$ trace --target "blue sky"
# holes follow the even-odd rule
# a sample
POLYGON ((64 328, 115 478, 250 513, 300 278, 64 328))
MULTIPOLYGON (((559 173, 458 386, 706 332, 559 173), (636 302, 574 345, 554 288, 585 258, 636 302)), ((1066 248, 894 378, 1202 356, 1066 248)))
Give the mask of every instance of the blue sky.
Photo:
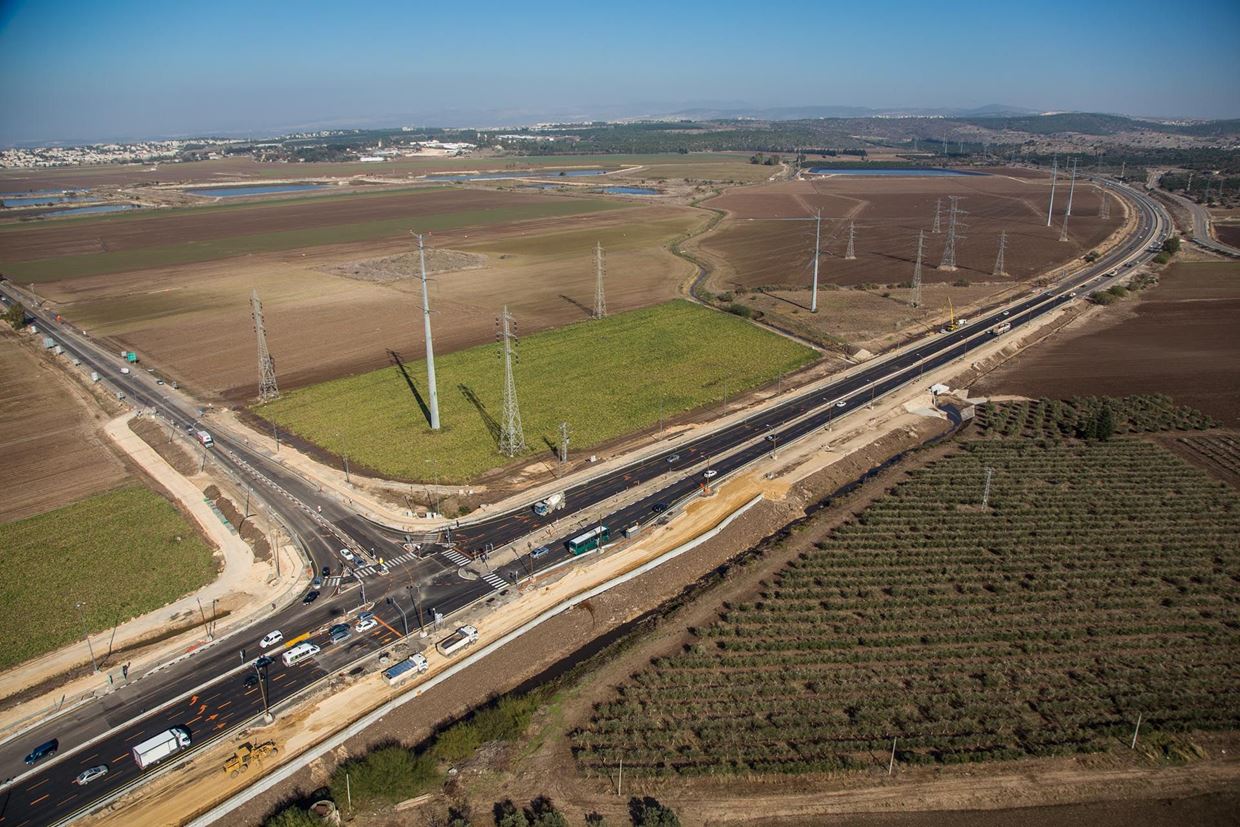
POLYGON ((0 0, 0 142, 215 133, 267 133, 309 125, 515 122, 541 113, 602 115, 666 112, 690 106, 854 105, 876 107, 964 107, 1000 103, 1040 110, 1081 110, 1193 117, 1240 117, 1240 1, 1201 0, 1185 8, 1154 2, 862 2, 779 5, 632 0, 612 3, 370 2, 290 0, 192 2, 128 0, 0 0))

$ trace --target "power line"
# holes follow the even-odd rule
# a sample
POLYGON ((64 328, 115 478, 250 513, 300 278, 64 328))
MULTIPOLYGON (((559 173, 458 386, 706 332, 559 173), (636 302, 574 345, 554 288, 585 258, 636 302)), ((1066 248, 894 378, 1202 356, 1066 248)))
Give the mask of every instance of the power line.
POLYGON ((1053 161, 1052 181, 1046 226, 1049 227, 1052 225, 1052 218, 1055 190, 1057 178, 1057 155, 1053 161))
POLYGON ((947 237, 942 260, 938 269, 945 271, 953 271, 957 270, 956 261, 956 242, 965 238, 958 233, 958 228, 963 228, 963 224, 959 224, 959 215, 968 214, 959 209, 958 203, 960 199, 958 196, 949 196, 950 205, 949 210, 947 237))
POLYGON ((931 232, 938 235, 941 231, 941 198, 936 199, 935 212, 931 232))
POLYGON ((815 242, 813 264, 813 279, 811 293, 811 313, 817 313, 817 305, 819 274, 819 265, 821 246, 821 211, 816 212, 816 223, 815 242))
POLYGON ((846 254, 845 255, 845 260, 856 260, 855 249, 855 222, 850 221, 846 254))

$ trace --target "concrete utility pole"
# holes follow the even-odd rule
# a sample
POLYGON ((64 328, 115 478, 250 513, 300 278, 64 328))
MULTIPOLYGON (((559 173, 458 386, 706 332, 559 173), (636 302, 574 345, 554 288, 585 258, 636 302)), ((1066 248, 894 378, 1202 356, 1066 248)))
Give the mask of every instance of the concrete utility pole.
POLYGON ((428 381, 428 400, 430 411, 430 426, 432 430, 440 430, 440 421, 432 339, 431 320, 429 302, 423 235, 419 234, 414 234, 418 242, 424 319, 424 335, 428 381))
POLYGON ((516 350, 515 322, 505 305, 501 315, 497 320, 499 328, 498 336, 501 342, 501 355, 504 365, 504 380, 502 422, 499 446, 500 452, 509 457, 514 457, 527 449, 523 433, 516 392, 513 364, 517 357, 516 350))
POLYGON ((1055 190, 1057 178, 1057 156, 1053 159, 1052 181, 1046 226, 1049 227, 1052 225, 1052 218, 1055 190))
POLYGON ((911 306, 915 308, 920 307, 922 303, 922 270, 924 239, 924 230, 919 230, 918 243, 915 266, 912 281, 912 289, 911 306))
POLYGON ((819 276, 819 266, 821 242, 821 211, 816 212, 816 227, 815 244, 813 264, 813 280, 811 292, 811 305, 810 309, 811 313, 817 313, 817 303, 819 276))
POLYGON ((567 421, 560 424, 560 441, 559 458, 561 463, 566 463, 568 459, 569 433, 567 421))
POLYGON ((596 282, 594 304, 593 318, 598 319, 603 319, 606 315, 606 308, 604 286, 604 275, 605 271, 603 253, 601 247, 601 242, 596 245, 596 282))
POLYGON ((999 242, 998 252, 994 269, 994 275, 999 277, 1006 276, 1005 265, 1006 231, 1002 231, 999 242))
POLYGON ((1075 181, 1077 170, 1077 159, 1074 157, 1073 162, 1069 196, 1065 215, 1070 216, 1072 212, 1072 207, 1074 192, 1075 181))
POLYGON ((855 249, 855 222, 850 221, 847 248, 845 256, 845 260, 856 260, 855 249))
POLYGON ((935 212, 931 230, 932 234, 939 234, 941 231, 941 198, 936 200, 935 212))
POLYGON ((269 352, 267 343, 261 302, 255 288, 251 295, 252 316, 257 342, 259 373, 259 400, 261 404, 279 398, 279 394, 274 365, 274 361, 269 352))
POLYGON ((994 469, 991 467, 985 467, 985 478, 982 502, 982 508, 988 508, 992 480, 994 469))
POLYGON ((84 604, 80 601, 75 603, 75 609, 78 611, 79 619, 82 625, 84 633, 84 638, 88 646, 88 650, 92 661, 93 672, 97 674, 99 670, 95 656, 93 652, 93 646, 90 642, 88 628, 81 610, 84 604))

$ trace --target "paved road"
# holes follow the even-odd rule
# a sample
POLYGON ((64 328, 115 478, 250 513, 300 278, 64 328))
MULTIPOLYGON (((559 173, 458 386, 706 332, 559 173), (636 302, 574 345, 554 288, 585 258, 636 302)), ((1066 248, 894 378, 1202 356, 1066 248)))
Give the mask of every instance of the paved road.
POLYGON ((1240 250, 1215 238, 1211 232, 1211 218, 1208 209, 1193 200, 1171 192, 1162 191, 1168 196, 1184 207, 1190 213, 1193 224, 1192 235, 1194 242, 1203 247, 1231 257, 1240 257, 1240 250))
MULTIPOLYGON (((708 466, 721 477, 912 381, 990 341, 992 326, 1007 321, 1015 328, 1074 299, 1072 293, 1098 288, 1116 271, 1151 256, 1144 248, 1169 234, 1169 222, 1161 208, 1143 195, 1124 189, 1140 213, 1138 231, 1121 247, 1056 288, 996 310, 957 331, 928 337, 918 346, 875 362, 856 375, 781 403, 737 423, 567 489, 567 509, 543 518, 523 510, 468 523, 420 549, 424 557, 403 548, 404 534, 353 515, 310 482, 247 445, 217 434, 213 456, 228 472, 251 482, 258 497, 296 534, 317 566, 327 564, 334 573, 317 603, 293 605, 168 669, 139 678, 130 686, 0 745, 0 776, 11 777, 27 771, 20 761, 31 747, 55 736, 62 751, 0 792, 0 827, 54 824, 134 781, 140 774, 127 753, 133 744, 174 724, 190 726, 196 747, 261 711, 261 692, 243 684, 263 634, 278 627, 288 639, 310 632, 320 644, 324 627, 356 611, 366 597, 386 625, 338 647, 326 647, 316 660, 288 668, 278 661, 266 671, 272 704, 358 656, 388 645, 407 622, 416 627, 413 598, 419 596, 426 617, 432 608, 445 615, 505 589, 507 582, 571 559, 567 540, 587 529, 605 525, 614 539, 628 526, 646 526, 698 489, 708 466), (535 560, 529 554, 483 578, 466 580, 456 574, 459 567, 484 549, 518 542, 540 528, 551 532, 547 553, 535 560), (659 480, 651 494, 594 522, 575 526, 572 515, 593 508, 631 488, 659 480), (358 566, 356 575, 339 577, 344 566, 338 548, 372 549, 389 562, 390 573, 382 576, 373 564, 358 566), (84 789, 69 783, 84 767, 106 762, 111 772, 84 789)), ((199 412, 165 392, 143 371, 122 375, 118 358, 38 313, 42 328, 137 405, 153 409, 183 428, 193 423, 199 412)), ((20 299, 6 283, 0 291, 20 299)))

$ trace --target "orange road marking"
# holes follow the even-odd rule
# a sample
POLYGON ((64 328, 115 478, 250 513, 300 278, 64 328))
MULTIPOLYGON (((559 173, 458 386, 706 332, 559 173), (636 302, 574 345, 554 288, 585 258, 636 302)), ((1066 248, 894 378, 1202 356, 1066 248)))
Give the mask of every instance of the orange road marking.
POLYGON ((228 706, 233 702, 231 700, 222 704, 217 707, 218 710, 221 710, 228 706))
POLYGON ((199 715, 192 719, 187 722, 187 726, 195 723, 200 720, 201 720, 201 715, 199 715))
POLYGON ((213 713, 212 715, 208 716, 206 720, 209 722, 216 720, 219 716, 218 713, 213 713))
POLYGON ((399 637, 400 634, 399 631, 394 628, 382 619, 377 616, 374 619, 381 625, 386 628, 399 637))
POLYGON ((50 778, 45 776, 42 780, 30 786, 29 789, 34 789, 48 782, 50 778))
POLYGON ((207 708, 207 703, 206 705, 205 703, 200 705, 198 710, 198 714, 201 715, 205 712, 207 708))
POLYGON ((128 754, 127 753, 116 757, 109 763, 117 763, 126 758, 128 754))
POLYGON ((36 805, 49 798, 51 794, 46 794, 31 802, 31 806, 36 805))
POLYGON ((227 724, 225 722, 221 722, 214 728, 217 730, 223 729, 227 724))
POLYGON ((199 696, 195 693, 191 698, 188 705, 192 706, 196 704, 199 696))
POLYGON ((287 672, 282 672, 272 679, 273 682, 281 680, 287 676, 287 672))

